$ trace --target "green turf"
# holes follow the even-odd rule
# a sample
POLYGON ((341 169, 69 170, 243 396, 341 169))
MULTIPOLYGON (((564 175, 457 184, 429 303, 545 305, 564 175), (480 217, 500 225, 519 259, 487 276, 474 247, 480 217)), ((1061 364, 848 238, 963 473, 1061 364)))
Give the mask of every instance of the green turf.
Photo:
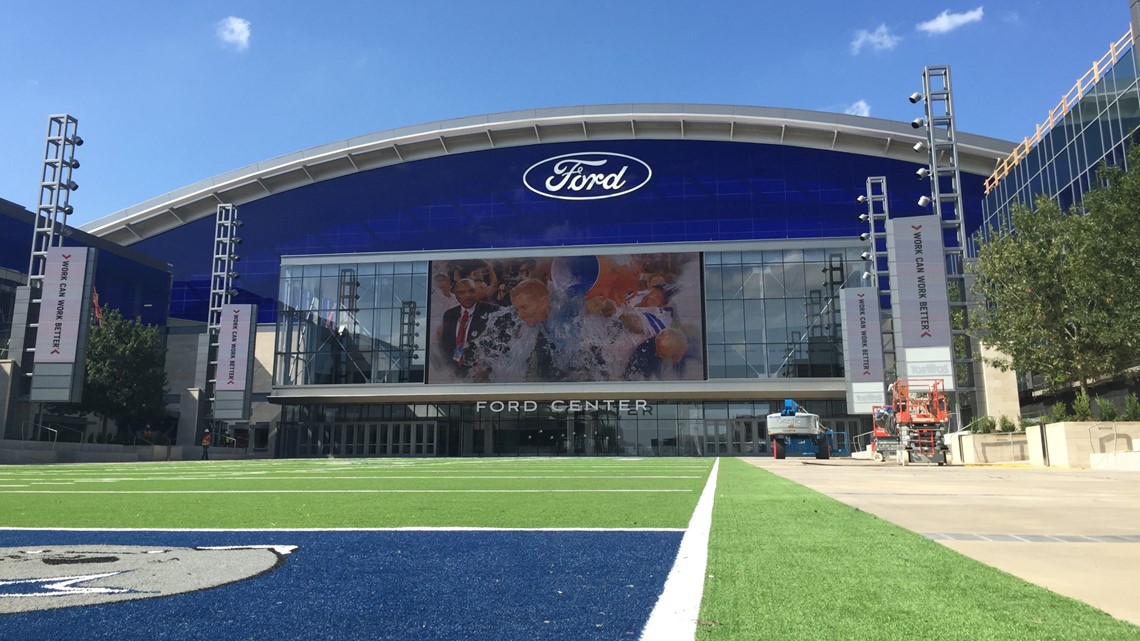
MULTIPOLYGON (((711 468, 710 459, 388 459, 229 461, 0 467, 0 527, 185 528, 293 528, 441 526, 510 527, 685 528, 711 468), (580 491, 624 489, 668 491, 632 492, 580 491)), ((1140 628, 979 563, 927 539, 738 460, 722 458, 714 508, 707 575, 698 634, 699 641, 816 640, 1107 640, 1140 639, 1140 628)))
POLYGON ((697 637, 699 641, 806 640, 905 640, 928 639, 973 641, 1094 640, 1140 639, 1140 628, 1115 619, 1087 605, 1046 590, 968 558, 926 538, 738 460, 722 459, 718 478, 704 594, 697 637))
POLYGON ((685 528, 712 466, 709 459, 384 459, 193 462, 0 467, 0 527, 178 528, 299 528, 444 526, 497 527, 685 528))

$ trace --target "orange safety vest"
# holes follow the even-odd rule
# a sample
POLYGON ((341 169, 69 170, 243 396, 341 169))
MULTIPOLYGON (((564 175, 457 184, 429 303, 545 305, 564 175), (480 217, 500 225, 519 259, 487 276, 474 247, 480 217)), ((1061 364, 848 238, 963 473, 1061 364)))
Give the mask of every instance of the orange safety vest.
POLYGON ((208 433, 203 436, 201 443, 202 446, 210 446, 212 442, 212 435, 208 433))

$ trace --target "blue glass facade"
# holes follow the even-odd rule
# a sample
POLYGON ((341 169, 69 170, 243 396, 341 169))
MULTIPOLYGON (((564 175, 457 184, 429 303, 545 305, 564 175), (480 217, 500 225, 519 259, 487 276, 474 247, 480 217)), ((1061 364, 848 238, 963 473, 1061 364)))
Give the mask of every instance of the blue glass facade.
MULTIPOLYGON (((125 318, 141 318, 145 324, 164 326, 166 322, 172 276, 169 265, 77 230, 69 230, 71 234, 63 239, 64 246, 89 246, 99 250, 95 279, 95 288, 99 295, 101 305, 108 305, 119 310, 125 318)), ((34 215, 15 204, 0 200, 0 268, 26 274, 28 268, 34 227, 34 215)))
MULTIPOLYGON (((913 163, 824 150, 751 143, 662 140, 616 140, 512 147, 432 158, 356 173, 261 198, 239 207, 243 223, 238 302, 259 304, 259 322, 275 322, 281 256, 290 255, 596 245, 855 237, 863 230, 855 198, 864 192, 867 175, 891 176, 891 210, 897 216, 924 214, 915 203, 927 185, 912 178, 922 158, 913 163), (554 200, 531 192, 522 182, 523 173, 535 163, 563 153, 601 151, 631 155, 652 167, 653 177, 645 187, 623 197, 589 201, 554 200)), ((207 217, 137 243, 131 248, 171 262, 175 267, 171 315, 203 321, 207 312, 213 220, 207 217)), ((980 227, 982 176, 962 175, 970 232, 980 227)))

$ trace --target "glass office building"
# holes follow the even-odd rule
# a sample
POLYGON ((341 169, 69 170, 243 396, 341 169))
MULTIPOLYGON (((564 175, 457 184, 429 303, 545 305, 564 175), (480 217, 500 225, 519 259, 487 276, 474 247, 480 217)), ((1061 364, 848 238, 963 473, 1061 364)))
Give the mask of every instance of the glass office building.
POLYGON ((1051 113, 1045 124, 1039 125, 1035 135, 1023 142, 986 182, 984 206, 985 231, 1009 227, 1011 206, 1016 202, 1032 207, 1036 198, 1043 196, 1056 199, 1065 209, 1081 201, 1082 194, 1094 184, 1096 168, 1103 162, 1122 166, 1126 164, 1125 146, 1134 139, 1136 130, 1140 125, 1140 97, 1135 50, 1130 33, 1111 45, 1110 49, 1074 87, 1051 113))
MULTIPOLYGON (((126 318, 138 318, 148 325, 166 326, 172 279, 169 265, 163 261, 75 229, 69 229, 63 234, 62 245, 69 247, 90 247, 97 250, 98 257, 92 285, 101 305, 116 309, 126 318)), ((0 199, 0 361, 9 360, 17 363, 24 355, 24 345, 13 345, 13 321, 20 316, 15 309, 19 299, 16 288, 26 284, 36 216, 17 204, 0 199)), ((32 407, 28 400, 31 379, 21 376, 7 380, 4 369, 0 374, 0 438, 18 438, 31 431, 25 430, 30 420, 32 407)), ((16 331, 17 340, 25 335, 16 331)))
MULTIPOLYGON (((237 302, 259 305, 258 366, 266 383, 254 392, 272 453, 279 456, 680 455, 759 453, 768 445, 762 419, 790 397, 824 417, 845 442, 869 428, 869 420, 846 410, 838 293, 863 280, 861 196, 869 176, 888 177, 893 216, 927 214, 916 202, 926 186, 913 176, 927 159, 911 150, 922 134, 905 123, 793 110, 721 106, 625 105, 541 110, 491 115, 384 132, 275 159, 188 187, 86 226, 94 233, 173 263, 171 316, 201 323, 206 317, 215 211, 219 202, 237 204, 242 222, 237 302)), ((1012 144, 961 134, 959 151, 968 229, 980 229, 983 182, 1012 144)))
MULTIPOLYGON (((1038 197, 1054 198, 1064 209, 1080 204, 1083 194, 1095 184, 1097 168, 1103 163, 1127 168, 1126 148, 1136 140, 1136 132, 1140 124, 1140 87, 1134 42, 1131 31, 1116 41, 1051 112, 1045 124, 1039 125, 1034 136, 1021 143, 985 182, 983 235, 987 238, 997 230, 1011 229, 1012 206, 1018 204, 1033 208, 1038 197)), ((1024 391, 1044 386, 1044 381, 1035 379, 1033 372, 1019 372, 1019 387, 1024 391)))

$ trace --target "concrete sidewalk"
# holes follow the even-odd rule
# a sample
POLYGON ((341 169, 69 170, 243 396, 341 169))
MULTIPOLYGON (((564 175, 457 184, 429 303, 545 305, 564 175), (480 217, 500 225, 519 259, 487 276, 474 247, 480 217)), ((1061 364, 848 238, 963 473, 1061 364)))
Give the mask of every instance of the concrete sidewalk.
POLYGON ((1031 582, 1089 604, 1123 620, 1140 625, 1140 472, 1014 467, 902 466, 844 459, 790 459, 778 461, 767 457, 743 460, 938 541, 956 551, 1031 582))

